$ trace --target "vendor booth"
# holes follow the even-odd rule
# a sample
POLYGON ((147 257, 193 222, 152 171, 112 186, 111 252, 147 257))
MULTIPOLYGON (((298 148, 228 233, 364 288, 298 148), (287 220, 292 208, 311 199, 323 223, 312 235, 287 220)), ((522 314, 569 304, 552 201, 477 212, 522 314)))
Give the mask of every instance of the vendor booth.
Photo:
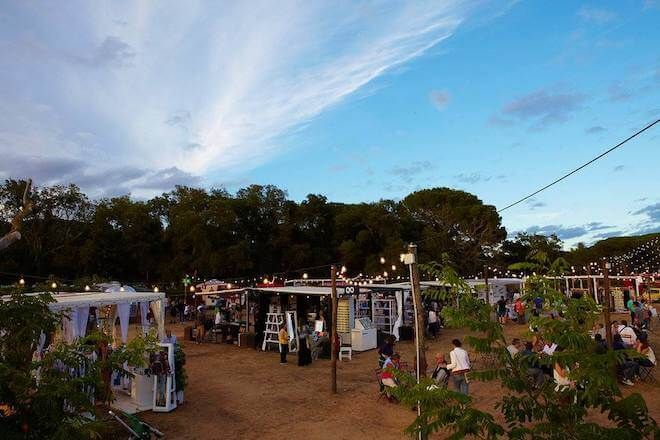
MULTIPOLYGON (((68 343, 86 335, 91 311, 93 311, 96 318, 97 326, 109 328, 113 332, 115 341, 127 342, 129 335, 129 323, 131 316, 131 307, 135 309, 135 315, 140 317, 137 331, 146 333, 150 328, 150 323, 147 317, 151 310, 160 341, 165 337, 164 320, 164 304, 165 292, 136 292, 133 288, 116 284, 104 285, 105 292, 62 293, 53 295, 55 302, 49 304, 50 310, 65 312, 66 317, 63 321, 61 337, 68 343), (114 323, 119 320, 119 333, 116 332, 114 323)), ((142 371, 128 367, 135 376, 131 378, 113 377, 112 382, 116 400, 114 405, 128 413, 146 410, 170 411, 176 407, 174 368, 164 368, 160 371, 147 375, 142 371), (159 396, 166 396, 163 401, 159 396)), ((166 356, 172 356, 174 349, 166 348, 169 352, 166 356)))

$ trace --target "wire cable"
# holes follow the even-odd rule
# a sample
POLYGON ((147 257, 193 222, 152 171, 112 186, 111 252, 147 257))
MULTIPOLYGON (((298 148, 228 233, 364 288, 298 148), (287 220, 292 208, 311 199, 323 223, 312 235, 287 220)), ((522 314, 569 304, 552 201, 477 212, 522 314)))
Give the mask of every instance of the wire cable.
POLYGON ((633 134, 624 140, 585 163, 550 183, 530 194, 496 211, 499 213, 519 204, 558 183, 603 157, 641 134, 660 122, 660 118, 653 122, 633 134))

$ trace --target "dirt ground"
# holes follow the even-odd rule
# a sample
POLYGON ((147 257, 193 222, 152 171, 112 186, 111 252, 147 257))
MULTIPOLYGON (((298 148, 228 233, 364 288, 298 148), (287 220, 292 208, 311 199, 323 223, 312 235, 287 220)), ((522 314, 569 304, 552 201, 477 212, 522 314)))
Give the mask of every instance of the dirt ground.
MULTIPOLYGON (((195 439, 396 439, 406 438, 402 431, 414 418, 414 411, 378 398, 378 387, 374 371, 377 364, 376 350, 354 354, 352 360, 338 363, 338 395, 330 394, 330 360, 319 360, 306 367, 297 367, 296 356, 291 354, 289 365, 279 365, 279 355, 274 352, 263 352, 229 345, 208 343, 199 345, 182 341, 187 357, 188 386, 185 391, 185 403, 170 414, 143 412, 141 417, 164 432, 167 438, 184 440, 195 439)), ((500 395, 500 388, 494 383, 470 382, 470 393, 479 409, 492 410, 500 395)), ((638 391, 644 396, 652 415, 660 422, 660 384, 643 383, 624 388, 623 392, 638 391)), ((430 341, 429 361, 436 352, 448 353, 451 349, 450 340, 465 336, 465 332, 455 329, 444 329, 437 341, 430 341)), ((411 342, 399 342, 395 348, 412 366, 414 347, 411 342)), ((660 356, 660 321, 655 321, 656 332, 650 334, 650 342, 656 353, 660 356)), ((513 323, 506 326, 506 332, 510 337, 523 335, 526 327, 513 323)), ((181 325, 172 325, 172 329, 180 341, 184 338, 181 325)))

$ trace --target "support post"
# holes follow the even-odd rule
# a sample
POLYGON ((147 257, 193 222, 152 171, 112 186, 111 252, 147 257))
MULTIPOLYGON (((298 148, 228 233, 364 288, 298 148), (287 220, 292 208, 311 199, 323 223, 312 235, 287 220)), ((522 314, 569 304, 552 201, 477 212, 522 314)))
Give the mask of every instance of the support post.
POLYGON ((337 394, 337 352, 339 348, 336 346, 337 332, 337 301, 336 278, 336 266, 332 264, 331 269, 331 320, 332 318, 331 327, 331 390, 333 394, 337 394))
POLYGON ((611 306, 610 291, 609 268, 611 267, 610 263, 604 260, 602 266, 603 270, 604 284, 604 302, 603 306, 606 334, 607 343, 609 347, 612 347, 612 333, 610 313, 610 304, 611 306))
POLYGON ((422 306, 421 292, 418 268, 417 265, 417 246, 413 244, 409 244, 408 248, 408 252, 412 257, 412 261, 410 265, 411 284, 413 297, 413 304, 415 311, 415 327, 416 349, 416 376, 418 383, 421 377, 426 377, 426 366, 424 332, 424 317, 425 319, 424 309, 422 306))

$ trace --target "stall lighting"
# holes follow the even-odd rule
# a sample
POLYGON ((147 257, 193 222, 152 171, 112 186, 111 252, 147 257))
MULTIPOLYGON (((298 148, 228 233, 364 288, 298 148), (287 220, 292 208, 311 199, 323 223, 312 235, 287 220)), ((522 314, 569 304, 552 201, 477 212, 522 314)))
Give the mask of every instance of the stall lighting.
POLYGON ((124 292, 125 290, 123 286, 120 287, 120 292, 124 292))
POLYGON ((383 277, 388 277, 388 272, 386 271, 383 272, 383 277))
POLYGON ((156 287, 158 286, 154 287, 153 291, 156 293, 160 292, 159 291, 158 287, 156 287))
POLYGON ((341 269, 341 273, 343 274, 347 272, 347 270, 346 266, 342 265, 341 269))
MULTIPOLYGON (((189 289, 191 293, 194 293, 195 291, 195 287, 191 285, 189 289)), ((193 296, 194 298, 194 295, 193 296)))
POLYGON ((385 264, 386 260, 384 256, 383 258, 381 255, 380 259, 380 263, 383 264, 385 264))
POLYGON ((90 291, 90 286, 88 285, 85 286, 85 291, 90 291))
POLYGON ((56 289, 57 287, 57 283, 53 282, 51 285, 51 288, 56 289))
POLYGON ((228 283, 227 286, 228 289, 231 289, 232 288, 232 284, 230 283, 228 283))
POLYGON ((396 271, 396 265, 393 264, 391 267, 392 271, 396 271))
POLYGON ((22 287, 25 283, 25 280, 22 278, 20 278, 19 283, 22 287))
POLYGON ((308 275, 307 273, 303 273, 302 278, 304 279, 308 279, 308 275))

